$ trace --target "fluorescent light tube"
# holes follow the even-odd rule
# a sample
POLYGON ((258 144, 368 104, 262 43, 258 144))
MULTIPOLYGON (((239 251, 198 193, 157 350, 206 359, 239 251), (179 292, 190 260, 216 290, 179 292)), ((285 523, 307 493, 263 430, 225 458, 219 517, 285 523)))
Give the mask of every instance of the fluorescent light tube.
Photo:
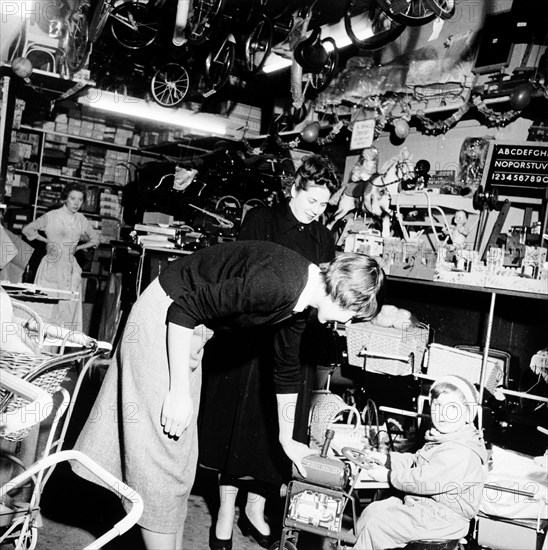
POLYGON ((154 103, 148 102, 142 99, 122 95, 93 88, 87 91, 86 95, 79 98, 77 102, 88 107, 134 118, 138 118, 168 125, 177 126, 199 131, 208 134, 227 135, 227 124, 218 116, 206 113, 197 113, 188 109, 166 108, 154 103))

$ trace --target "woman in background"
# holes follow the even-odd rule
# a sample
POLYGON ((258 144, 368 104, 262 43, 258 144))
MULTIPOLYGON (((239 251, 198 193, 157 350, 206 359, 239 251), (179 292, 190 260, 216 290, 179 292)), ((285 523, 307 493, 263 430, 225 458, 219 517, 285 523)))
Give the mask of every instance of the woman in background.
MULTIPOLYGON (((231 548, 236 499, 239 487, 248 491, 245 510, 240 512, 238 525, 244 535, 251 535, 263 548, 271 545, 270 527, 265 518, 265 504, 267 495, 277 493, 281 484, 287 480, 290 464, 278 441, 275 392, 269 371, 280 366, 280 350, 290 344, 299 352, 300 340, 309 316, 303 313, 273 330, 263 330, 234 346, 234 334, 216 337, 208 344, 204 358, 206 376, 200 426, 200 465, 220 471, 219 487, 220 505, 216 523, 210 531, 210 549, 215 550, 227 550, 231 548), (219 419, 217 410, 222 410, 226 413, 219 419)), ((255 208, 247 213, 239 234, 239 240, 271 241, 296 251, 315 265, 331 261, 335 255, 335 243, 330 231, 319 221, 339 183, 333 164, 321 155, 310 155, 304 159, 296 173, 289 200, 273 207, 255 208)), ((312 365, 301 365, 301 382, 293 436, 296 440, 308 444, 307 424, 314 370, 312 365)))
POLYGON ((50 289, 69 290, 78 294, 76 299, 61 299, 58 303, 40 307, 40 315, 46 320, 72 330, 82 331, 82 298, 81 269, 75 258, 76 251, 97 247, 99 243, 99 237, 88 219, 79 212, 85 201, 85 193, 82 187, 76 184, 68 184, 62 192, 63 207, 46 213, 24 227, 22 232, 29 241, 37 240, 46 244, 46 255, 42 258, 35 277, 35 284, 50 289))

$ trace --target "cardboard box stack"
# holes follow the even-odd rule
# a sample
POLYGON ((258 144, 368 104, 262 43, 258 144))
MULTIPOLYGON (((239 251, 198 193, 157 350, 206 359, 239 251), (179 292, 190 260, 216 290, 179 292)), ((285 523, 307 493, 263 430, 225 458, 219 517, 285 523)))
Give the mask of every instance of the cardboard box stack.
POLYGON ((103 217, 113 218, 120 221, 122 212, 122 192, 111 189, 103 189, 100 196, 99 209, 99 214, 103 217))
POLYGON ((10 204, 16 203, 21 204, 31 204, 31 193, 29 177, 28 175, 14 172, 13 167, 8 166, 6 173, 5 188, 5 197, 11 197, 10 204))
POLYGON ((67 114, 58 114, 53 122, 47 122, 43 124, 43 129, 48 132, 54 132, 81 137, 106 143, 112 143, 123 146, 138 146, 140 137, 133 123, 125 121, 116 126, 109 124, 104 117, 96 115, 92 117, 77 111, 71 111, 67 114))
POLYGON ((61 203, 61 196, 64 185, 64 183, 56 182, 50 178, 43 178, 45 179, 41 182, 39 200, 39 206, 48 209, 58 207, 61 203))
POLYGON ((37 171, 38 165, 37 159, 39 151, 40 141, 40 136, 35 133, 22 130, 11 131, 10 146, 8 156, 8 163, 13 164, 19 169, 31 171, 37 171))

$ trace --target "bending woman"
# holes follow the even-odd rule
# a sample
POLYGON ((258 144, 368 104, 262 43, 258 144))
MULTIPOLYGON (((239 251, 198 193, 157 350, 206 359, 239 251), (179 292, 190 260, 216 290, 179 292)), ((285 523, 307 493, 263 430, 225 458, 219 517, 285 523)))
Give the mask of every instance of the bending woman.
MULTIPOLYGON (((246 329, 259 325, 270 325, 281 322, 310 307, 317 309, 319 322, 336 321, 346 323, 355 316, 373 316, 377 309, 377 294, 384 282, 384 274, 375 260, 363 255, 343 255, 332 262, 324 271, 293 251, 272 243, 251 241, 219 244, 179 259, 168 265, 137 300, 129 316, 116 362, 108 370, 94 407, 76 443, 76 448, 88 455, 140 493, 145 503, 144 513, 139 522, 146 547, 155 550, 181 549, 188 499, 195 477, 198 450, 196 422, 201 382, 201 359, 204 344, 212 333, 224 327, 246 329)), ((303 473, 302 458, 311 452, 307 446, 294 440, 292 412, 295 405, 300 378, 299 365, 294 362, 295 349, 285 349, 280 351, 287 358, 274 373, 278 407, 279 439, 283 450, 303 473)), ((75 472, 94 482, 93 476, 74 465, 75 472)))

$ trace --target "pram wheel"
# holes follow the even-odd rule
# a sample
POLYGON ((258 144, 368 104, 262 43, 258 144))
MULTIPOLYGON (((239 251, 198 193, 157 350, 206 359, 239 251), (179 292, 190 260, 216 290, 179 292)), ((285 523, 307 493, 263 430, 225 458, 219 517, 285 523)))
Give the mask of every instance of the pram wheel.
POLYGON ((18 549, 25 550, 33 550, 37 544, 38 530, 36 526, 32 526, 32 527, 23 533, 22 537, 18 541, 19 545, 17 547, 18 549))
POLYGON ((281 541, 276 541, 269 549, 269 550, 298 550, 296 546, 292 542, 286 541, 285 542, 283 548, 281 546, 281 541))

